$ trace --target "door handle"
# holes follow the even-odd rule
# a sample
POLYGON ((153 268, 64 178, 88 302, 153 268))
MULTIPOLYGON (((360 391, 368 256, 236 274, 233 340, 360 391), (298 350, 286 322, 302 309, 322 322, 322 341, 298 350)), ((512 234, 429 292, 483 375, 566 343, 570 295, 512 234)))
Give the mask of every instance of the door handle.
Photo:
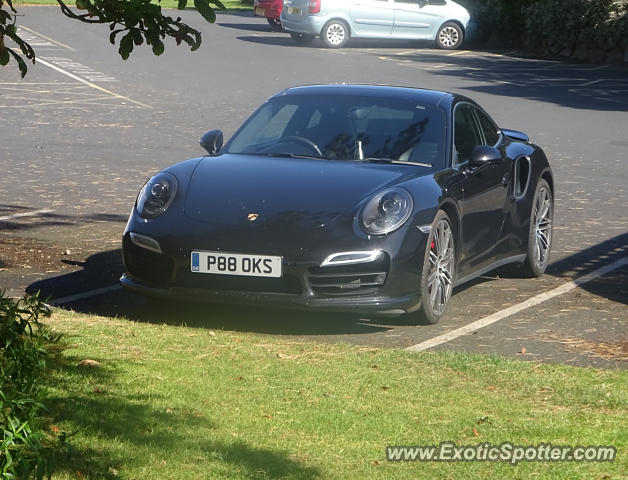
POLYGON ((503 176, 502 180, 502 184, 503 186, 507 186, 510 182, 512 177, 512 173, 508 172, 503 176))

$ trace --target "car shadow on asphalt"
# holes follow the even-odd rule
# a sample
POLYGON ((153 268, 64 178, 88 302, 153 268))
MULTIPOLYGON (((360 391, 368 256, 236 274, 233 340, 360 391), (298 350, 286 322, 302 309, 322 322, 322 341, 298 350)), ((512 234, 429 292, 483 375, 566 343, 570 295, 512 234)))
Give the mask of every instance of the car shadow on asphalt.
POLYGON ((221 27, 234 29, 247 31, 264 32, 270 33, 274 31, 267 24, 255 23, 217 23, 217 25, 221 27))
MULTIPOLYGON (((388 61, 393 69, 400 64, 406 67, 415 66, 438 76, 458 77, 478 83, 464 88, 471 91, 503 96, 535 100, 581 110, 608 111, 628 111, 628 81, 625 68, 585 63, 563 57, 539 58, 525 52, 487 49, 481 45, 465 45, 465 49, 453 53, 436 49, 432 41, 380 39, 351 39, 344 49, 363 50, 376 56, 383 61, 388 61), (405 49, 395 53, 394 49, 405 49), (375 52, 367 51, 374 48, 375 52)), ((297 44, 287 34, 269 36, 242 35, 236 38, 241 41, 264 45, 286 46, 325 49, 318 38, 306 45, 297 44)), ((231 27, 245 30, 260 29, 256 24, 224 24, 231 27)))
MULTIPOLYGON (((84 313, 126 318, 136 321, 214 329, 223 329, 279 335, 315 335, 368 334, 387 331, 397 326, 409 324, 405 318, 376 317, 329 312, 324 313, 305 310, 288 310, 265 307, 192 302, 156 301, 121 290, 65 303, 62 307, 84 313)), ((28 286, 27 293, 39 293, 41 297, 56 299, 117 284, 123 270, 120 249, 91 255, 85 262, 73 262, 82 269, 71 273, 38 281, 28 286)), ((550 264, 546 274, 567 280, 579 277, 628 256, 628 233, 624 233, 550 264)), ((602 287, 597 281, 580 286, 586 290, 613 301, 628 304, 628 289, 624 283, 618 281, 610 289, 607 281, 602 287)), ((479 284, 502 278, 519 278, 522 272, 516 267, 500 268, 458 288, 454 291, 454 296, 479 284)))
MULTIPOLYGON (((114 317, 122 317, 135 321, 214 329, 223 329, 271 334, 300 335, 329 335, 374 333, 389 330, 388 319, 378 320, 362 316, 332 312, 323 315, 319 312, 251 306, 149 299, 123 290, 118 290, 110 293, 63 303, 62 307, 83 313, 114 317)), ((38 293, 42 298, 56 300, 117 284, 123 270, 120 249, 93 254, 83 262, 64 261, 82 269, 63 275, 44 279, 27 286, 26 293, 33 294, 38 293)))
POLYGON ((628 111, 628 81, 625 68, 583 63, 577 63, 572 59, 559 58, 541 59, 532 57, 516 52, 509 53, 484 51, 479 49, 471 54, 448 55, 437 51, 418 51, 414 54, 392 52, 379 58, 393 64, 415 65, 438 76, 456 77, 473 81, 477 84, 462 87, 466 90, 508 97, 525 98, 581 110, 608 111, 628 111))
MULTIPOLYGON (((427 49, 434 49, 434 43, 430 41, 412 40, 385 40, 359 39, 351 39, 344 48, 349 49, 394 49, 405 48, 418 49, 422 48, 427 49)), ((317 37, 310 43, 300 44, 296 42, 290 37, 289 32, 280 33, 276 32, 268 32, 276 34, 272 36, 240 36, 236 38, 239 40, 257 44, 283 46, 289 46, 303 48, 313 48, 329 50, 317 37)))

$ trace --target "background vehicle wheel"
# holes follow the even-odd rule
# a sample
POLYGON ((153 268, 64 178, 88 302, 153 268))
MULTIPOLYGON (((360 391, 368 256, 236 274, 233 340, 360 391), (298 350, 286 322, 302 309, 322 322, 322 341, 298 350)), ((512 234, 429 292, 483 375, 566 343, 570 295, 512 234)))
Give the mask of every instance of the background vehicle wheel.
POLYGON ((321 32, 320 38, 327 48, 340 48, 344 46, 350 37, 349 28, 345 22, 341 20, 331 20, 326 23, 321 32))
POLYGON ((307 44, 313 41, 314 37, 314 35, 305 34, 301 33, 294 32, 290 32, 292 39, 296 42, 300 44, 307 44))
POLYGON ((421 304, 418 314, 417 321, 424 324, 434 324, 438 322, 445 312, 452 293, 456 271, 456 255, 455 234, 448 216, 444 211, 439 210, 433 222, 427 242, 420 282, 421 304))
POLYGON ((275 31, 279 32, 283 31, 283 28, 281 24, 280 20, 273 18, 267 18, 268 23, 273 31, 275 31))
POLYGON ((439 48, 451 50, 459 48, 463 41, 464 35, 461 27, 457 23, 451 22, 447 22, 440 27, 436 37, 436 43, 439 48))
POLYGON ((551 250, 553 221, 553 198, 551 190, 546 180, 540 179, 537 184, 531 210, 527 257, 523 265, 524 274, 529 277, 537 277, 542 275, 545 271, 548 264, 551 250))

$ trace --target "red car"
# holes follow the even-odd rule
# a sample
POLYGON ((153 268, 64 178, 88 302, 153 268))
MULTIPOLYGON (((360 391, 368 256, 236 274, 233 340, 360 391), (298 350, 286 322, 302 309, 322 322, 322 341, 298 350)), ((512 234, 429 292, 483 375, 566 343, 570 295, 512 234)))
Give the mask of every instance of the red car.
POLYGON ((282 11, 283 4, 283 0, 254 0, 254 15, 259 16, 266 17, 269 24, 274 31, 282 31, 282 27, 280 21, 280 15, 282 11))

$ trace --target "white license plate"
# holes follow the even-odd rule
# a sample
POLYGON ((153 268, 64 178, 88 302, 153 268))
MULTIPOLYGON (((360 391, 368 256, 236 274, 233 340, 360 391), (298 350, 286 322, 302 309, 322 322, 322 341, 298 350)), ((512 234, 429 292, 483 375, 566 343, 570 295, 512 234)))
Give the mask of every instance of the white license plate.
POLYGON ((270 256, 209 251, 193 251, 191 254, 191 271, 195 273, 201 273, 227 275, 234 275, 260 277, 282 277, 282 257, 278 256, 270 256))
POLYGON ((297 15, 301 15, 301 10, 300 8, 292 7, 288 7, 288 13, 290 14, 297 15))
POLYGON ((260 7, 256 7, 258 8, 255 8, 255 15, 261 16, 265 16, 265 9, 260 7))

